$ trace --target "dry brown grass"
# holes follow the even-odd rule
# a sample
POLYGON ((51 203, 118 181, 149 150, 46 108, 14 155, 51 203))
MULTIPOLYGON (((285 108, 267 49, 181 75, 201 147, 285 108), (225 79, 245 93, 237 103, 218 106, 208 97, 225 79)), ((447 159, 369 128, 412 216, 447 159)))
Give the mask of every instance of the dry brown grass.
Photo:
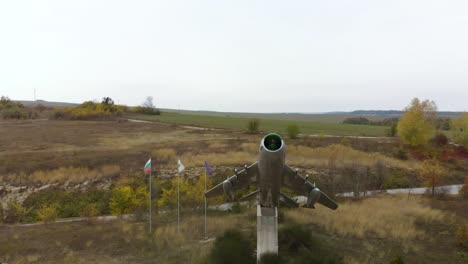
POLYGON ((408 169, 409 168, 419 168, 419 163, 408 161, 403 161, 383 155, 379 153, 370 153, 356 150, 348 146, 335 144, 325 147, 313 148, 301 146, 292 146, 287 149, 287 158, 290 163, 294 165, 307 166, 324 167, 328 166, 328 158, 334 154, 336 155, 336 165, 339 167, 344 167, 347 165, 355 164, 363 166, 374 166, 378 160, 383 161, 386 165, 391 167, 408 169))
MULTIPOLYGON (((158 248, 167 249, 183 246, 188 241, 196 241, 204 238, 204 220, 203 216, 189 216, 181 221, 180 228, 180 232, 177 231, 177 224, 164 225, 157 228, 154 235, 158 248)), ((207 233, 208 237, 216 237, 225 231, 232 228, 237 227, 243 222, 240 216, 232 215, 220 217, 207 217, 207 233)))
POLYGON ((164 148, 160 149, 157 149, 153 151, 152 152, 152 159, 157 163, 167 164, 168 163, 173 163, 175 164, 177 160, 176 153, 174 149, 164 148))
MULTIPOLYGON (((367 166, 371 167, 375 165, 378 160, 390 167, 406 169, 418 169, 420 166, 419 162, 413 161, 404 161, 389 157, 379 153, 370 153, 356 150, 348 146, 335 144, 325 147, 314 148, 303 146, 289 146, 286 153, 287 161, 290 165, 305 167, 313 167, 326 168, 328 165, 329 156, 336 155, 336 167, 344 167, 348 165, 354 165, 367 166)), ((230 151, 223 153, 215 153, 201 154, 187 153, 182 156, 182 160, 187 167, 198 167, 203 165, 204 161, 208 161, 212 165, 235 165, 250 164, 256 161, 258 153, 258 144, 252 143, 244 143, 241 145, 242 151, 230 151)))
POLYGON ((36 171, 30 175, 20 174, 9 174, 4 176, 0 176, 1 181, 12 183, 20 183, 22 182, 46 184, 55 183, 62 183, 69 182, 74 184, 83 182, 88 181, 94 181, 99 180, 103 178, 113 177, 119 175, 120 171, 120 166, 114 165, 105 165, 95 169, 91 169, 84 167, 62 167, 57 169, 51 170, 42 170, 36 171))
POLYGON ((256 161, 257 156, 252 153, 236 151, 232 151, 224 153, 214 153, 202 154, 194 155, 190 153, 184 154, 181 158, 183 162, 186 167, 198 167, 203 166, 204 162, 207 161, 213 165, 231 165, 250 164, 256 161))
POLYGON ((374 237, 399 241, 405 241, 417 239, 424 239, 428 237, 421 225, 437 223, 449 223, 453 221, 453 216, 437 209, 433 209, 424 203, 423 198, 417 197, 412 197, 408 200, 406 196, 384 196, 380 197, 371 198, 358 202, 348 202, 340 205, 339 210, 333 211, 318 205, 316 210, 302 209, 286 211, 287 217, 299 223, 306 224, 313 223, 325 228, 327 232, 331 232, 341 236, 361 238, 374 237))

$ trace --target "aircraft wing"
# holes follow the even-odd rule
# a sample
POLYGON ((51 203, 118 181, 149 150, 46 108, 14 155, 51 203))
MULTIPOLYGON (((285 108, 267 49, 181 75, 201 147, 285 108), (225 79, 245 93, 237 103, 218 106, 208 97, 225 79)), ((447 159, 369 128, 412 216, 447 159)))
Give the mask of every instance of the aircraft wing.
POLYGON ((307 207, 314 208, 314 203, 317 202, 329 208, 334 210, 338 208, 338 204, 334 201, 324 193, 319 190, 314 184, 310 183, 307 179, 302 176, 296 171, 291 168, 285 164, 283 172, 283 184, 287 187, 291 189, 304 196, 308 197, 307 207))
POLYGON ((258 162, 257 162, 249 166, 244 167, 244 169, 238 171, 232 176, 227 179, 206 192, 205 197, 209 198, 221 195, 225 193, 228 194, 233 198, 233 191, 234 191, 247 186, 251 183, 256 181, 258 176, 258 162))

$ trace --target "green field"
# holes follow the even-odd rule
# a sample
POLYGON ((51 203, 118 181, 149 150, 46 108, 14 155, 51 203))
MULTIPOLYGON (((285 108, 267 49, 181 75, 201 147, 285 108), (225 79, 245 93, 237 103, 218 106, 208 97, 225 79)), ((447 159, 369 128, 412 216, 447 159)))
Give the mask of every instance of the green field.
MULTIPOLYGON (((301 133, 308 134, 346 136, 371 136, 375 137, 380 136, 386 136, 387 127, 383 126, 378 126, 356 125, 332 123, 313 122, 301 121, 278 120, 270 119, 260 119, 260 130, 263 131, 285 133, 287 126, 291 124, 297 124, 300 128, 301 133)), ((129 117, 131 118, 150 121, 155 121, 212 128, 221 128, 239 130, 246 130, 247 124, 250 119, 246 118, 234 117, 212 116, 206 115, 182 114, 169 112, 163 112, 160 116, 142 115, 133 115, 129 117)))

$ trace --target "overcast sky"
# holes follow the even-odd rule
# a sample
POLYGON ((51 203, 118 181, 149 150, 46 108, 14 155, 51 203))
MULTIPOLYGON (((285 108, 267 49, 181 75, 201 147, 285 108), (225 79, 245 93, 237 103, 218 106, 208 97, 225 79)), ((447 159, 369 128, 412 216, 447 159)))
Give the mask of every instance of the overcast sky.
POLYGON ((332 1, 327 0, 305 1, 240 0, 186 1, 96 1, 34 1, 0 0, 0 94, 19 100, 33 100, 33 88, 37 89, 37 98, 52 101, 80 102, 109 96, 119 103, 138 106, 148 94, 153 96, 158 107, 206 110, 247 112, 316 112, 363 109, 402 109, 414 97, 435 100, 440 110, 468 110, 468 0, 398 0, 386 1, 366 0, 332 1))

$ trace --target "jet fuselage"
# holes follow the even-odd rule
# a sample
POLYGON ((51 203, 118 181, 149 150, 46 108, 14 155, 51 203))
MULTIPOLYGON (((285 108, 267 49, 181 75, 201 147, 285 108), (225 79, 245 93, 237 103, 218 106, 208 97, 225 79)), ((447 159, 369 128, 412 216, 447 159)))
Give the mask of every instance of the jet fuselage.
POLYGON ((282 180, 282 176, 285 163, 285 152, 286 146, 281 137, 277 134, 271 133, 264 137, 260 143, 258 166, 259 180, 258 178, 259 200, 260 205, 264 207, 273 207, 278 206, 280 194, 280 189, 282 180))

